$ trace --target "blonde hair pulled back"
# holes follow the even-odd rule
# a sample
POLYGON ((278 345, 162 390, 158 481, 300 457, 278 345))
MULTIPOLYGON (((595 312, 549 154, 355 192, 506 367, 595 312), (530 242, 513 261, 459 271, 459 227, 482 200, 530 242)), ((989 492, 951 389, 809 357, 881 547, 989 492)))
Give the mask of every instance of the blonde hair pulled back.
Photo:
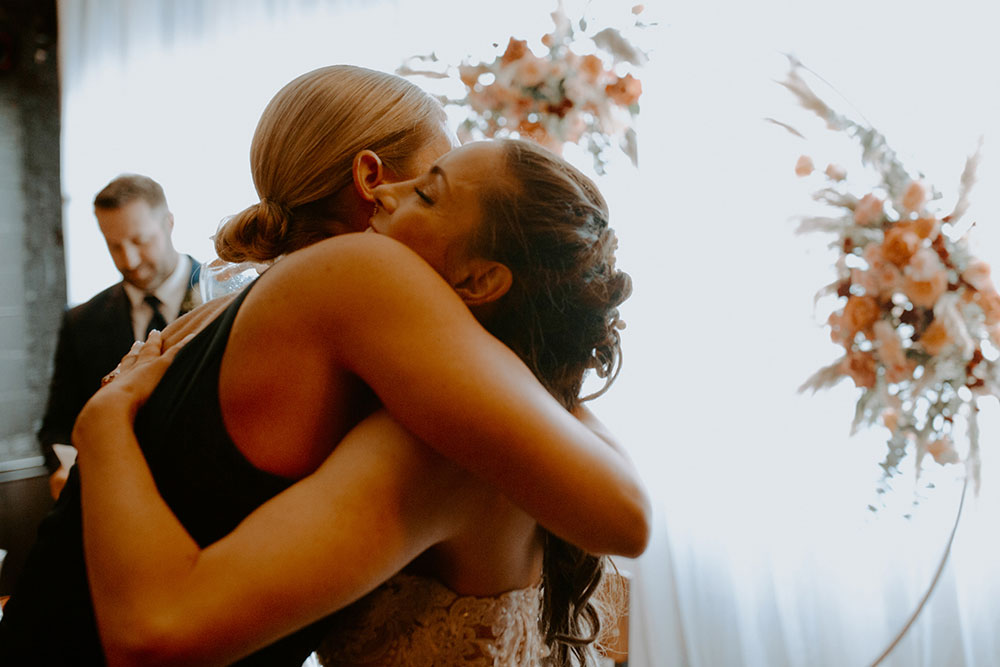
POLYGON ((369 148, 378 154, 387 170, 398 175, 407 174, 410 158, 433 139, 445 120, 444 110, 435 99, 415 85, 395 75, 350 65, 332 65, 303 74, 284 86, 267 105, 256 128, 250 151, 252 176, 260 201, 224 221, 214 237, 218 257, 229 262, 267 261, 333 235, 329 217, 338 213, 323 207, 324 201, 352 183, 352 160, 359 151, 369 148))

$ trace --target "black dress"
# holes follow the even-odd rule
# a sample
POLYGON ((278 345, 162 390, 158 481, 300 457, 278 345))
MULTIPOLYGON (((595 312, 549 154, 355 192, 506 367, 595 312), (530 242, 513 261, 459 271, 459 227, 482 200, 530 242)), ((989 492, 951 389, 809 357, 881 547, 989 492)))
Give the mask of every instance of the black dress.
MULTIPOLYGON (((259 470, 247 461, 234 445, 222 422, 218 385, 221 362, 235 316, 252 284, 222 313, 182 349, 136 419, 136 433, 161 495, 193 538, 204 548, 229 533, 251 512, 295 481, 259 470)), ((104 665, 104 659, 94 618, 84 564, 79 477, 75 466, 59 499, 40 527, 38 538, 0 621, 0 666, 19 666, 104 665)), ((324 619, 236 663, 240 665, 300 667, 322 637, 328 624, 324 619)), ((268 613, 267 605, 262 601, 259 613, 268 613)))

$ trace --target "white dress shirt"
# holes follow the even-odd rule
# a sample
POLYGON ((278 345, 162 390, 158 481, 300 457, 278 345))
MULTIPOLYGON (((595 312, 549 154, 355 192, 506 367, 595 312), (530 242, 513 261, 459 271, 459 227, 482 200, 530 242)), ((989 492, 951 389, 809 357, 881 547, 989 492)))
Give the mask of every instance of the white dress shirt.
MULTIPOLYGON (((191 266, 190 260, 185 254, 180 254, 175 269, 161 285, 151 293, 161 301, 160 311, 167 323, 172 322, 178 315, 189 286, 191 266)), ((145 340, 146 330, 153 316, 153 309, 145 300, 146 292, 125 281, 124 288, 131 305, 131 317, 135 340, 145 340)))

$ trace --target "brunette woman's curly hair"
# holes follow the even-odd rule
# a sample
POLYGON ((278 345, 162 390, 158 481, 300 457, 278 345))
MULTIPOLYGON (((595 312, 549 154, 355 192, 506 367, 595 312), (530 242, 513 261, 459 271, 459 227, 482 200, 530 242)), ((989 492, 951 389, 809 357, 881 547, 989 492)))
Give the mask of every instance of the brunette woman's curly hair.
MULTIPOLYGON (((631 295, 631 276, 615 267, 616 236, 608 224, 608 206, 594 184, 578 170, 546 150, 522 140, 503 140, 500 176, 481 196, 483 223, 472 245, 481 256, 507 265, 513 276, 513 285, 484 324, 495 335, 519 355, 553 396, 568 409, 605 391, 616 378, 621 361, 619 305, 631 295), (588 369, 606 380, 603 388, 593 396, 579 397, 588 369)), ((552 651, 549 661, 554 665, 587 664, 588 648, 600 632, 601 618, 591 597, 600 583, 606 559, 594 556, 548 533, 546 540, 543 573, 543 610, 541 626, 552 651)))

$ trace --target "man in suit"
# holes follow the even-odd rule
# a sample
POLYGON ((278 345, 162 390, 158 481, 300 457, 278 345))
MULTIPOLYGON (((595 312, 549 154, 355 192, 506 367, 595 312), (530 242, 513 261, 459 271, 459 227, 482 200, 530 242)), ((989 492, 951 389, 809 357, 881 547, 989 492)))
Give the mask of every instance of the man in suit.
POLYGON ((70 437, 75 419, 90 396, 99 389, 102 377, 114 369, 136 340, 144 340, 151 329, 160 329, 201 302, 198 286, 200 264, 188 255, 181 255, 174 249, 171 238, 174 221, 160 185, 146 176, 126 174, 114 178, 94 199, 95 215, 111 256, 124 280, 99 293, 88 301, 64 312, 58 339, 47 407, 38 436, 51 474, 50 481, 53 496, 58 497, 70 466, 62 464, 56 450, 71 458, 70 437))

